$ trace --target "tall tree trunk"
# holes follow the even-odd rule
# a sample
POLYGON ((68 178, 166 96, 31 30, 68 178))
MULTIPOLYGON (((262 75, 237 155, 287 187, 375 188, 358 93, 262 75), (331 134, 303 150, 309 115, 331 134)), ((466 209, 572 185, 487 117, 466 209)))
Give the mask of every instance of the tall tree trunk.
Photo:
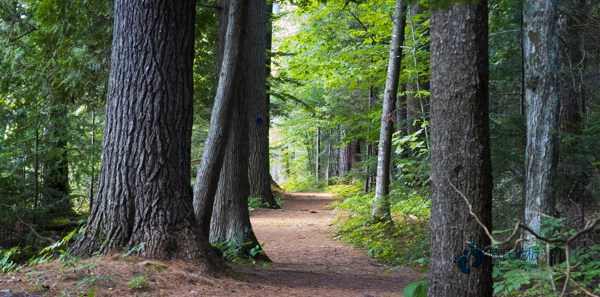
POLYGON ((348 143, 339 148, 339 174, 342 178, 343 177, 348 174, 349 174, 352 167, 352 144, 348 143))
POLYGON ((271 189, 270 161, 269 156, 269 126, 270 122, 269 109, 269 96, 267 92, 267 79, 270 69, 270 59, 268 58, 271 46, 271 12, 272 4, 264 0, 260 1, 252 0, 247 3, 250 15, 248 19, 245 35, 255 41, 248 43, 244 50, 249 60, 244 60, 252 74, 246 77, 248 84, 255 86, 248 89, 248 114, 250 147, 249 152, 249 165, 250 195, 261 199, 265 205, 271 208, 278 208, 278 207, 271 189))
MULTIPOLYGON (((247 119, 246 103, 247 99, 244 95, 248 85, 243 82, 244 76, 243 71, 239 71, 236 85, 236 90, 233 105, 233 116, 229 127, 228 140, 215 198, 210 231, 210 239, 211 243, 227 242, 240 247, 252 248, 258 243, 251 227, 248 208, 249 185, 248 174, 248 150, 249 146, 248 127, 244 124, 247 119)), ((259 2, 255 0, 248 2, 259 2)))
MULTIPOLYGON (((559 115, 559 56, 558 17, 557 0, 525 0, 523 10, 524 23, 525 85, 525 91, 527 115, 526 173, 525 190, 525 223, 535 231, 540 233, 543 215, 553 215, 554 209, 553 184, 555 179, 558 147, 559 115)), ((532 234, 526 233, 525 249, 533 246, 535 239, 532 234)), ((529 260, 534 261, 537 256, 533 250, 529 255, 529 260)))
MULTIPOLYGON (((214 243, 221 242, 227 242, 229 246, 234 245, 240 248, 243 255, 259 244, 252 230, 249 216, 248 201, 250 192, 249 173, 249 140, 248 113, 255 109, 249 108, 249 104, 257 104, 256 100, 263 100, 266 96, 264 92, 256 92, 257 81, 265 83, 265 59, 256 56, 265 55, 264 30, 255 30, 260 22, 264 27, 264 16, 265 4, 264 0, 251 0, 246 2, 246 8, 242 10, 242 19, 241 46, 245 51, 240 52, 238 68, 235 79, 232 117, 230 119, 228 138, 225 155, 220 175, 212 213, 210 232, 210 241, 214 243), (255 44, 261 42, 262 39, 262 47, 255 44), (263 68, 262 72, 256 68, 263 68)), ((267 170, 266 176, 270 188, 271 180, 267 170)))
MULTIPOLYGON (((589 194, 586 190, 591 178, 589 173, 593 170, 589 161, 583 156, 585 152, 581 150, 582 145, 578 138, 582 134, 584 113, 582 106, 585 101, 585 86, 582 78, 585 62, 584 38, 583 33, 587 22, 589 9, 585 0, 571 0, 565 2, 565 22, 561 22, 562 26, 560 34, 566 46, 561 50, 560 60, 561 64, 560 87, 560 129, 561 137, 566 136, 565 141, 561 142, 560 157, 558 168, 556 207, 561 217, 566 218, 566 224, 569 228, 577 229, 585 224, 585 206, 589 199, 589 194)), ((585 242, 587 238, 583 238, 578 242, 585 242)))
POLYGON ((315 138, 315 168, 315 179, 317 184, 319 183, 320 173, 320 154, 321 152, 320 127, 317 127, 315 138))
MULTIPOLYGON (((66 104, 60 100, 54 99, 50 107, 49 114, 49 124, 46 135, 48 149, 45 155, 44 164, 44 177, 42 201, 41 207, 47 210, 50 216, 69 215, 72 211, 72 206, 69 195, 70 191, 69 182, 69 167, 67 145, 68 121, 68 110, 66 104)), ((54 94, 51 96, 58 96, 58 94, 54 94)))
POLYGON ((492 297, 491 259, 486 256, 480 268, 471 267, 470 274, 460 273, 452 259, 463 252, 465 242, 472 241, 483 248, 491 242, 483 230, 470 215, 465 202, 453 185, 468 198, 474 212, 487 227, 491 228, 492 181, 489 138, 488 83, 488 35, 487 0, 469 4, 456 4, 434 10, 431 19, 432 112, 431 141, 431 166, 432 202, 430 223, 432 232, 431 242, 432 246, 428 297, 492 297))
POLYGON ((226 147, 233 108, 235 81, 239 60, 239 55, 241 44, 243 1, 239 0, 222 0, 221 4, 220 31, 220 50, 221 62, 219 68, 219 79, 212 111, 208 136, 205 142, 201 163, 197 170, 193 199, 193 205, 196 218, 202 229, 204 234, 209 234, 212 211, 226 147))
POLYGON ((208 245, 208 239, 198 226, 192 211, 192 191, 190 185, 190 166, 193 92, 192 73, 194 50, 194 31, 195 1, 150 0, 143 3, 123 0, 115 0, 112 60, 108 92, 100 185, 84 234, 72 249, 78 255, 91 255, 99 252, 104 254, 124 248, 141 247, 140 256, 165 259, 176 258, 196 261, 205 272, 215 268, 208 245))
MULTIPOLYGON (((364 192, 369 193, 372 189, 375 182, 375 177, 372 169, 371 162, 372 157, 376 156, 375 145, 377 145, 371 142, 367 143, 366 157, 367 161, 365 165, 365 175, 364 192)), ((369 86, 369 101, 368 108, 369 114, 372 109, 376 104, 377 99, 376 88, 373 86, 369 86)), ((369 124, 369 135, 371 129, 369 124)))
POLYGON ((402 53, 402 48, 404 40, 405 17, 406 3, 402 0, 396 0, 394 15, 394 22, 390 47, 388 64, 386 81, 384 93, 378 149, 375 193, 375 197, 372 204, 371 217, 372 221, 391 221, 389 197, 389 192, 391 160, 392 135, 394 131, 394 114, 397 96, 399 75, 401 67, 402 53))
POLYGON ((420 113, 419 98, 417 98, 417 89, 416 82, 413 81, 406 84, 406 121, 407 133, 411 134, 416 132, 418 129, 417 119, 420 117, 420 113))

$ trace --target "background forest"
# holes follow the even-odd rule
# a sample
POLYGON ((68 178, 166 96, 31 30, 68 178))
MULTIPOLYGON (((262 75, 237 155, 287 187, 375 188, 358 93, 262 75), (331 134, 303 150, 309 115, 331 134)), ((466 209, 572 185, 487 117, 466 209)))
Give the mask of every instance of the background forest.
MULTIPOLYGON (((321 191, 337 194, 336 237, 366 250, 370 257, 394 266, 409 265, 426 272, 432 261, 430 219, 432 200, 432 128, 431 120, 432 40, 431 21, 434 2, 417 0, 402 4, 403 24, 396 108, 393 113, 394 130, 391 139, 391 155, 388 216, 373 215, 372 205, 377 204, 376 185, 378 150, 386 84, 395 8, 400 0, 350 0, 304 1, 272 2, 272 44, 268 57, 270 74, 266 85, 270 144, 270 178, 286 192, 321 191)), ((7 272, 24 263, 46 261, 59 254, 68 254, 67 243, 86 221, 98 191, 110 71, 113 18, 113 1, 0 0, 0 270, 7 272)), ((557 7, 558 74, 560 102, 558 131, 551 131, 558 139, 553 188, 554 206, 538 232, 555 239, 575 234, 600 213, 600 94, 600 3, 594 0, 560 0, 557 7)), ((488 0, 489 128, 493 189, 491 218, 494 236, 507 237, 518 219, 526 214, 527 109, 524 36, 524 0, 488 0)), ((545 251, 549 258, 531 263, 509 244, 502 245, 493 269, 494 296, 597 296, 600 292, 600 229, 594 227, 571 243, 572 257, 565 264, 563 243, 540 240, 536 246, 545 251), (571 278, 574 282, 567 293, 561 289, 571 278)), ((197 1, 193 71, 192 181, 203 172, 196 171, 209 140, 209 126, 219 79, 222 55, 218 2, 197 1)), ((281 201, 252 191, 248 201, 251 207, 277 207, 281 201)), ((404 296, 419 296, 428 284, 427 280, 411 284, 404 296)), ((468 214, 468 206, 458 199, 455 207, 468 214)), ((248 120, 257 122, 266 120, 256 111, 248 120)))

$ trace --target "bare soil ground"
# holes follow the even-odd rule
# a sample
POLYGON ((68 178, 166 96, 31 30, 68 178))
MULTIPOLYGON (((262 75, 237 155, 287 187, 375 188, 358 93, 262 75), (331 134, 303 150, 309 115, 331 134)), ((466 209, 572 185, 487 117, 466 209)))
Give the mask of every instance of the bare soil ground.
POLYGON ((381 297, 402 296, 401 291, 406 284, 419 278, 419 274, 407 268, 392 269, 376 263, 366 256, 365 252, 353 248, 334 239, 332 224, 334 213, 329 206, 334 199, 330 194, 316 193, 296 193, 287 195, 281 210, 260 209, 252 212, 252 223, 258 238, 273 263, 268 265, 244 266, 233 266, 230 277, 210 278, 195 273, 192 265, 181 261, 159 262, 130 257, 124 258, 119 256, 96 258, 80 261, 71 267, 60 263, 52 263, 24 269, 17 273, 0 275, 0 297, 24 296, 213 296, 270 297, 274 296, 381 297), (136 289, 132 280, 136 277, 142 284, 136 289))

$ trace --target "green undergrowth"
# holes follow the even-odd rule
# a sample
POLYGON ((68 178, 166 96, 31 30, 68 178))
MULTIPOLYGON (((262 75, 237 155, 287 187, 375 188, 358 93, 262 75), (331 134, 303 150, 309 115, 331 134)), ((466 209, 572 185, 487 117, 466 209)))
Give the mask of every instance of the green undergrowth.
POLYGON ((306 174, 308 175, 294 175, 287 179, 281 186, 288 192, 318 192, 322 191, 325 187, 324 181, 317 181, 313 175, 306 174))
POLYGON ((429 244, 429 230, 428 226, 430 203, 428 199, 416 192, 398 188, 394 188, 390 195, 391 207, 393 222, 386 222, 372 223, 370 217, 370 208, 374 193, 363 193, 360 185, 352 184, 341 184, 327 187, 327 191, 336 194, 339 199, 335 206, 338 214, 335 222, 337 235, 341 240, 366 250, 369 256, 387 264, 398 265, 427 266, 428 262, 429 244))

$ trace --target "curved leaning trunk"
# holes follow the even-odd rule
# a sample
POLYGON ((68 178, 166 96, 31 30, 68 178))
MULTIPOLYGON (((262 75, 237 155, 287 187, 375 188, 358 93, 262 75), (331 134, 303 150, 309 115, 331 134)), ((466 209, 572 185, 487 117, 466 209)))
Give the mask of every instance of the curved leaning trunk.
MULTIPOLYGON (((254 100, 264 100, 265 94, 257 90, 257 82, 265 82, 265 71, 256 68, 265 68, 264 59, 257 56, 265 55, 264 46, 257 45, 257 40, 262 40, 256 35, 261 30, 256 30, 257 23, 265 20, 259 13, 264 10, 265 0, 251 0, 246 2, 247 7, 243 12, 243 27, 241 41, 241 47, 245 49, 240 55, 240 60, 236 74, 233 92, 232 113, 229 129, 225 155, 220 175, 213 208, 210 229, 210 243, 226 243, 228 247, 237 247, 241 253, 247 253, 259 244, 253 232, 249 217, 248 200, 250 193, 249 170, 249 157, 250 145, 248 119, 248 113, 254 110, 250 105, 258 103, 254 100), (257 78, 257 71, 262 76, 257 78)), ((270 188, 270 175, 267 180, 270 188)))
POLYGON ((372 205, 371 218, 374 221, 387 221, 391 220, 390 207, 388 196, 389 192, 390 176, 392 136, 394 130, 395 108, 397 96, 399 75, 401 67, 402 53, 402 47, 404 39, 405 15, 405 11, 406 5, 403 0, 396 0, 394 16, 394 26, 392 32, 392 38, 389 55, 386 83, 384 93, 378 149, 375 194, 375 198, 372 205))
POLYGON ((193 205, 196 218, 202 229, 204 234, 209 234, 212 211, 216 192, 225 152, 234 101, 235 78, 239 61, 240 41, 242 26, 242 18, 243 6, 241 0, 224 0, 222 4, 223 10, 221 18, 222 22, 221 26, 224 30, 224 35, 222 39, 222 55, 218 85, 212 111, 208 136, 205 143, 201 164, 198 168, 194 188, 193 205))
POLYGON ((106 254, 116 250, 140 248, 140 256, 165 259, 176 258, 197 261, 206 272, 215 268, 212 256, 209 252, 207 236, 201 232, 192 212, 192 190, 190 186, 190 167, 193 87, 192 74, 194 47, 194 31, 195 1, 152 0, 143 2, 116 0, 112 60, 108 93, 101 173, 99 177, 99 190, 91 207, 91 212, 85 232, 72 249, 74 253, 80 255, 106 254))

